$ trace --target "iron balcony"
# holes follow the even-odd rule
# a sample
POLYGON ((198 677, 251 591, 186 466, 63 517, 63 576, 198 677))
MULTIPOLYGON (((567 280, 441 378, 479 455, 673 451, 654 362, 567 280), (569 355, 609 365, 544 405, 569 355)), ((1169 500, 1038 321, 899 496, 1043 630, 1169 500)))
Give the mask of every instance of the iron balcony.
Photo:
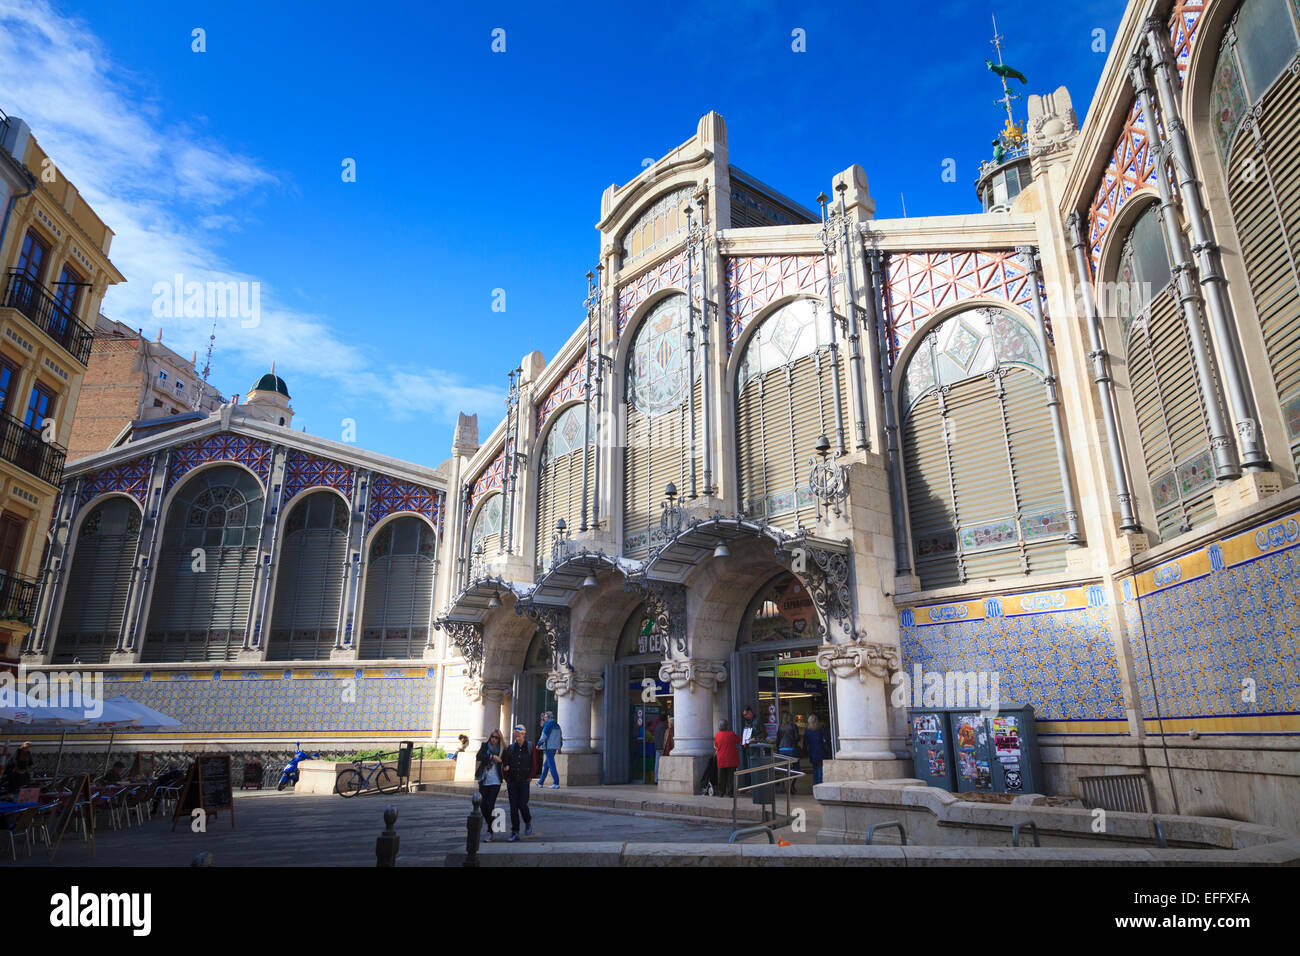
POLYGON ((41 431, 31 429, 18 420, 6 415, 0 415, 0 457, 22 468, 31 474, 56 487, 60 484, 66 457, 66 448, 43 439, 41 431))
POLYGON ((39 585, 37 581, 12 572, 0 571, 0 620, 20 620, 26 622, 34 622, 39 591, 39 585))
POLYGON ((70 309, 60 303, 39 284, 18 270, 10 270, 2 306, 17 310, 71 354, 81 365, 86 366, 90 357, 94 331, 79 321, 70 309))

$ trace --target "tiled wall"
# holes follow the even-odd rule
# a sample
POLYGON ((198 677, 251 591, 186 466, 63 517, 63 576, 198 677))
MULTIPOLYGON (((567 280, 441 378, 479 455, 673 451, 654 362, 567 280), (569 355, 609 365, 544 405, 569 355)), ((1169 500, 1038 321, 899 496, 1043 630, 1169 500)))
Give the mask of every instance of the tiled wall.
POLYGON ((956 603, 903 609, 900 614, 903 666, 910 676, 918 663, 924 672, 997 672, 1002 705, 1033 706, 1040 734, 1103 735, 1127 733, 1119 668, 1107 620, 1106 595, 1100 585, 1002 595, 956 603))
POLYGON ((210 670, 146 670, 106 674, 104 696, 126 695, 182 722, 175 735, 179 739, 221 736, 255 737, 327 734, 331 736, 374 737, 429 736, 433 726, 432 714, 437 673, 435 668, 316 667, 242 669, 227 667, 210 670))
POLYGON ((1142 710, 1149 732, 1158 732, 1157 703, 1168 734, 1189 732, 1255 735, 1300 735, 1300 558, 1300 511, 1213 542, 1123 582, 1123 611, 1128 627, 1142 710))

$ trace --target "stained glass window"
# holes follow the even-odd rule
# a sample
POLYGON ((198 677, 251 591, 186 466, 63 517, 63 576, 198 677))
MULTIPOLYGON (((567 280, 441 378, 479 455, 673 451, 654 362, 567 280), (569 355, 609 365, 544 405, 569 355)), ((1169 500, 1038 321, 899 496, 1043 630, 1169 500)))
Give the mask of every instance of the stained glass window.
POLYGON ((1219 57, 1211 92, 1210 111, 1221 158, 1226 160, 1236 131, 1248 107, 1258 103, 1286 70, 1300 48, 1300 4, 1294 0, 1245 0, 1238 12, 1219 57))
MULTIPOLYGON (((629 353, 627 368, 627 400, 645 415, 656 417, 681 406, 688 399, 690 386, 687 347, 688 316, 686 295, 674 293, 657 304, 641 325, 629 353)), ((697 357, 695 366, 696 380, 702 375, 702 363, 697 357)))
POLYGON ((680 209, 690 200, 694 186, 685 186, 663 196, 637 218, 624 234, 623 245, 624 266, 642 256, 667 246, 685 231, 687 219, 680 209))

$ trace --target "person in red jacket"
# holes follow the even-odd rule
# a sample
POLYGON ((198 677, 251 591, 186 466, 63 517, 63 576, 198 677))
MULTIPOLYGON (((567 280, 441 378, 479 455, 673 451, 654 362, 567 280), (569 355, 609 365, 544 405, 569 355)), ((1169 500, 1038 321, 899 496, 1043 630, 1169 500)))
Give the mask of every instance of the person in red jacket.
POLYGON ((736 770, 739 764, 739 749, 742 739, 730 729, 729 721, 722 720, 714 739, 719 777, 719 786, 718 795, 725 797, 733 795, 736 770))

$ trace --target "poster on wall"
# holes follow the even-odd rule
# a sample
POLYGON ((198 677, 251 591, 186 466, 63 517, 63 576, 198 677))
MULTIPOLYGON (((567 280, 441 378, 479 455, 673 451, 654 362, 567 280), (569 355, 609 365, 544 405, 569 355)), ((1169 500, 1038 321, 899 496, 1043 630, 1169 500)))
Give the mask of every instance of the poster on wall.
POLYGON ((913 732, 915 739, 924 745, 938 745, 944 742, 941 716, 936 714, 924 714, 913 717, 913 732))
POLYGON ((942 750, 929 749, 927 752, 929 769, 929 775, 936 777, 942 777, 947 775, 946 758, 942 750))

